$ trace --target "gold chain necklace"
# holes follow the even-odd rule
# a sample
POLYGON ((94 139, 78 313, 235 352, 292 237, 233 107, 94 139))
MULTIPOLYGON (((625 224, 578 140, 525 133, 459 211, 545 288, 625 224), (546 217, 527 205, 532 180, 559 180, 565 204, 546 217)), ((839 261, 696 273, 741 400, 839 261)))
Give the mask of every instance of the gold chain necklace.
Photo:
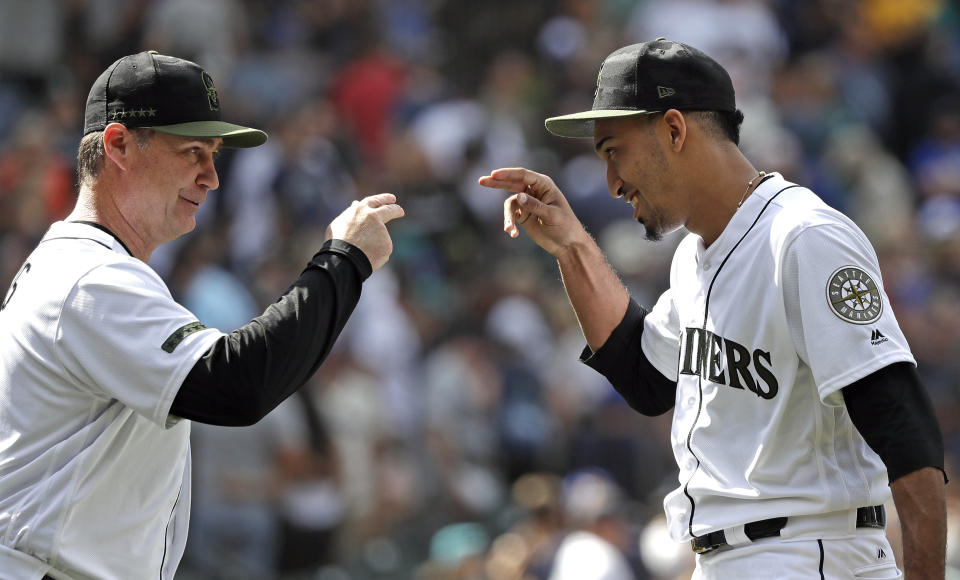
POLYGON ((745 190, 738 204, 737 203, 737 208, 740 208, 748 195, 751 191, 753 187, 755 182, 759 179, 761 179, 767 175, 766 172, 761 170, 757 175, 748 182, 745 190))

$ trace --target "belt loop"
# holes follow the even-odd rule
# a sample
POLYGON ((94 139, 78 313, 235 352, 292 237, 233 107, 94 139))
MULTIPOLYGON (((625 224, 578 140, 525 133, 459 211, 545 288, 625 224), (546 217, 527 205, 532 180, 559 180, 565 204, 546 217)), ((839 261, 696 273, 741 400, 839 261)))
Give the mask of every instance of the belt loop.
POLYGON ((725 537, 728 544, 733 547, 744 546, 754 542, 746 535, 745 529, 745 525, 738 525, 724 530, 725 537))

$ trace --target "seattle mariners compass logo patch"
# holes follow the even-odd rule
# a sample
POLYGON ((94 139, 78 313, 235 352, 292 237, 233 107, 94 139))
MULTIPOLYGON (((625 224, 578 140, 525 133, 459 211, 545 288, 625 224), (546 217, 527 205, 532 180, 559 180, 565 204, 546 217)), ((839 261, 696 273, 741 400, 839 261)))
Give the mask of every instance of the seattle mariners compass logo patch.
POLYGON ((845 266, 835 271, 830 277, 826 289, 826 296, 831 308, 836 315, 845 321, 857 324, 868 324, 877 320, 881 315, 883 306, 880 292, 874 280, 860 268, 853 266, 845 266))

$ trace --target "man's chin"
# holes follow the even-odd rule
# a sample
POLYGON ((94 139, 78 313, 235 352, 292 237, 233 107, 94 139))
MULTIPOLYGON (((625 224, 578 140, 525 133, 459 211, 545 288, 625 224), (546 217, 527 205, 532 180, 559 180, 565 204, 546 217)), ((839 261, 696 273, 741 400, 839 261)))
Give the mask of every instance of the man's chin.
POLYGON ((652 242, 660 242, 663 238, 663 232, 658 228, 650 226, 644 222, 644 221, 641 217, 637 217, 636 220, 639 223, 644 227, 645 233, 645 239, 652 242))

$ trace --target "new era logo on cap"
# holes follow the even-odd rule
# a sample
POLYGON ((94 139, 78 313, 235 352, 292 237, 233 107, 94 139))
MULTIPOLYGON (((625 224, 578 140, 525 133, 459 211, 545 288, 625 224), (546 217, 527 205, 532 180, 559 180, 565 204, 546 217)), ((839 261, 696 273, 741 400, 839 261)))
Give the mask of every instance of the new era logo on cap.
POLYGON ((657 89, 659 98, 663 98, 671 96, 676 94, 676 91, 672 88, 660 86, 657 86, 657 89))

